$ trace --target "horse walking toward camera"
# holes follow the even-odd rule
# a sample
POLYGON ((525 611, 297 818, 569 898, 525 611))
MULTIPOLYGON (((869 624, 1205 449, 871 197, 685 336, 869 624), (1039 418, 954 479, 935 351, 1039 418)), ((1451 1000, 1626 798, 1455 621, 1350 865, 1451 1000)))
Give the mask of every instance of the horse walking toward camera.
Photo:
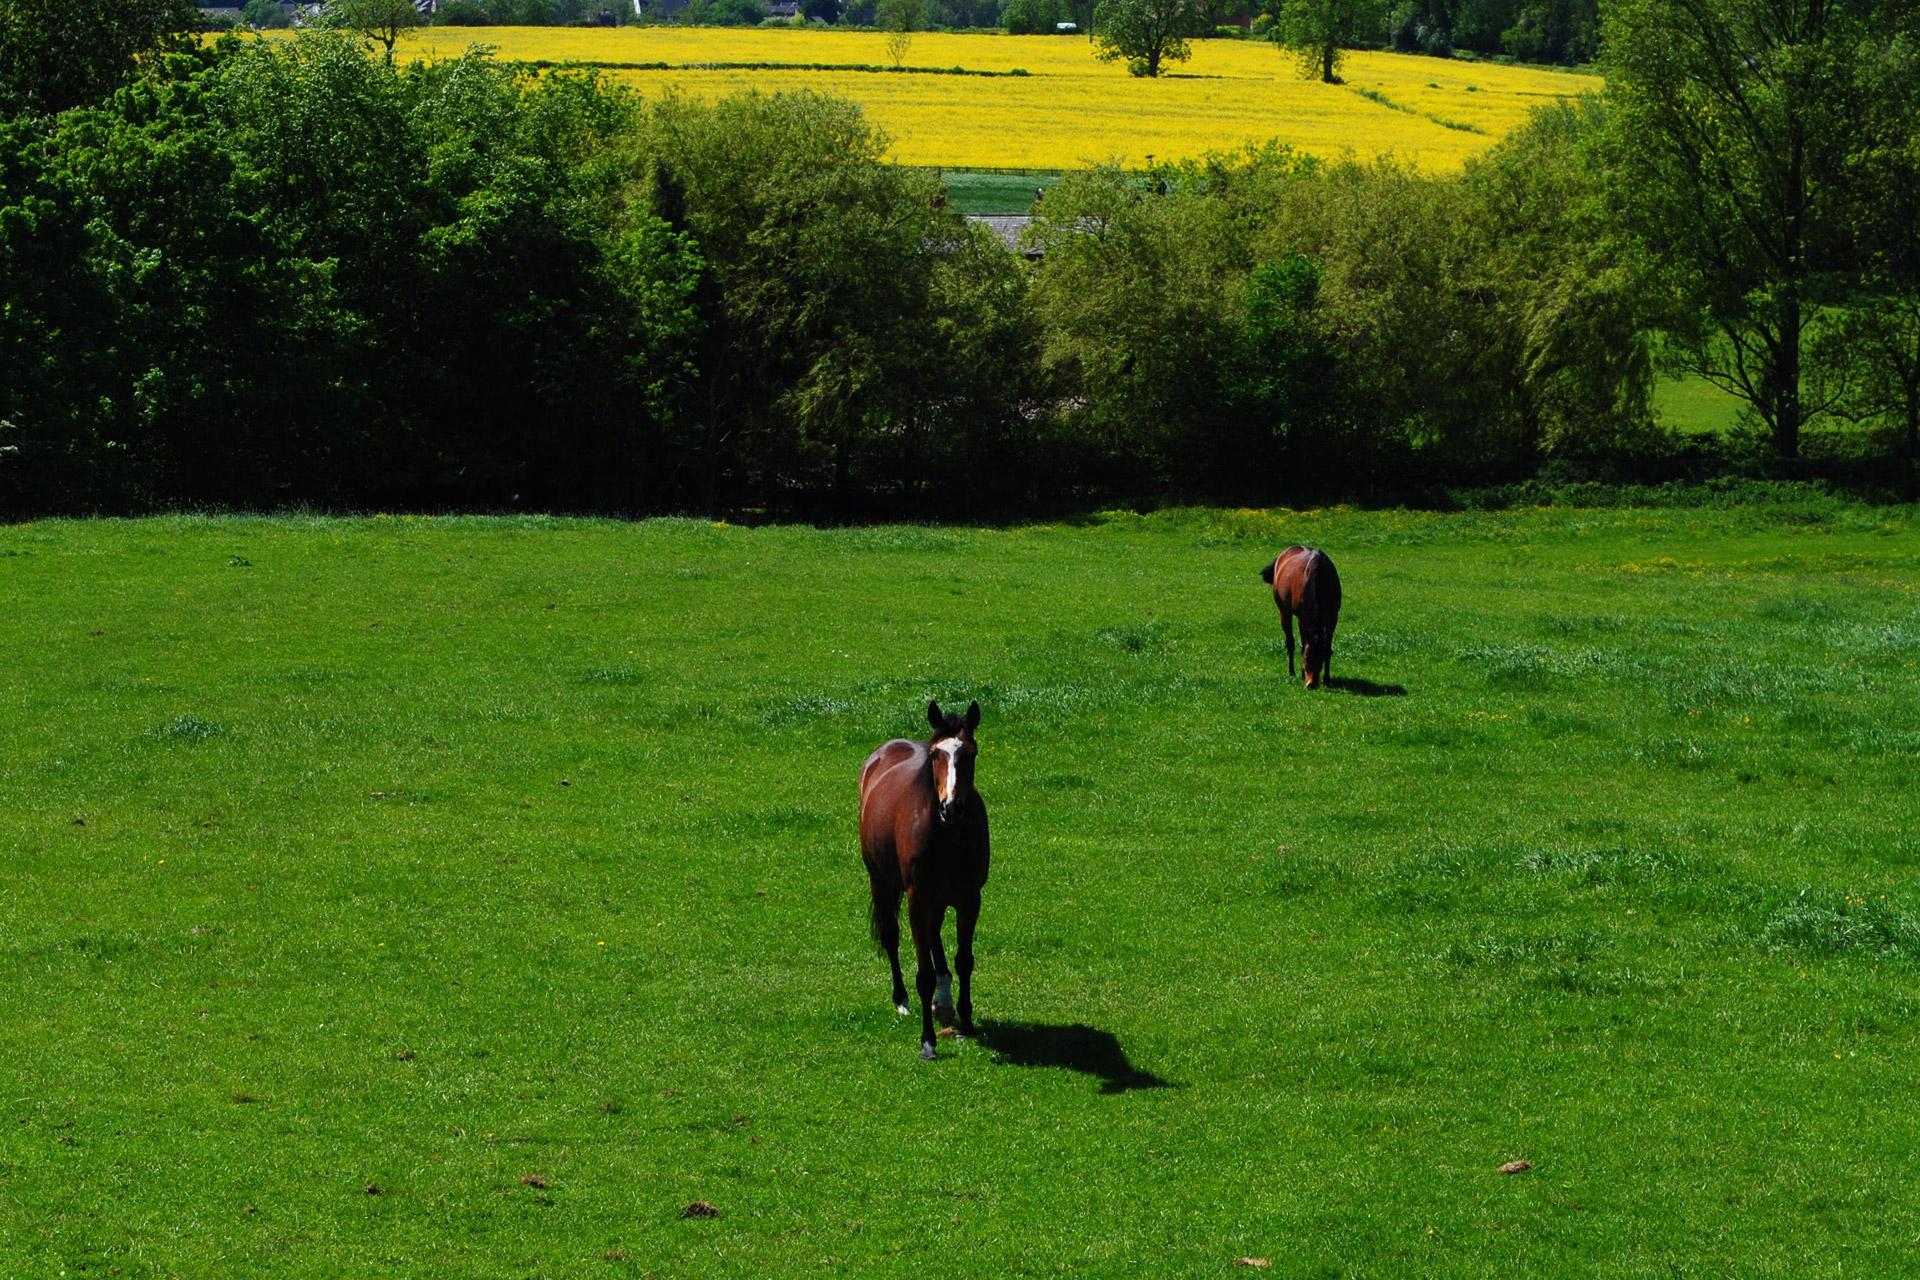
POLYGON ((952 981, 940 935, 949 907, 956 914, 956 964, 959 982, 957 1035, 974 1036, 971 995, 974 934, 989 868, 989 840, 986 808, 974 785, 979 704, 973 701, 964 716, 947 715, 932 701, 926 714, 933 733, 927 742, 898 739, 887 742, 868 756, 861 773, 859 826, 862 854, 870 877, 872 934, 890 958, 895 1009, 910 1015, 899 956, 899 903, 906 896, 922 1016, 922 1060, 936 1057, 934 1021, 951 1025, 955 1012, 952 981))
POLYGON ((1299 617, 1305 687, 1313 690, 1328 681, 1331 649, 1342 598, 1340 579, 1329 556, 1317 549, 1292 545, 1261 571, 1261 578, 1271 585, 1286 636, 1290 677, 1294 672, 1294 651, 1293 618, 1299 617))

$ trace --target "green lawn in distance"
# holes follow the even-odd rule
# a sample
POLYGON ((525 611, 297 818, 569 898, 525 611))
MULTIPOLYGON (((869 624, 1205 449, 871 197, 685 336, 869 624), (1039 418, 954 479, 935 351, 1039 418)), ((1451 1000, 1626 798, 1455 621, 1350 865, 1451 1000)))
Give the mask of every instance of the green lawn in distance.
POLYGON ((1744 402, 1698 375, 1682 378, 1662 378, 1655 383, 1652 399, 1658 417, 1664 425, 1684 435, 1728 434, 1737 425, 1738 412, 1744 402))
POLYGON ((1024 214, 1029 212, 1037 190, 1050 187, 1059 181, 1058 175, 1034 174, 1030 175, 1002 174, 947 170, 940 175, 948 191, 952 207, 962 214, 1024 214))
POLYGON ((1920 820, 1913 801, 1920 748, 1920 536, 1911 510, 1808 501, 1712 510, 1525 510, 1497 514, 1180 512, 1008 530, 737 528, 684 520, 181 518, 0 527, 5 692, 0 731, 0 1274, 28 1276, 1222 1276, 1259 1257, 1279 1276, 1898 1276, 1920 1267, 1920 820), (979 779, 996 831, 975 992, 987 1036, 922 1064, 868 939, 854 828, 856 771, 874 744, 917 728, 928 696, 983 703, 979 779), (1329 694, 1291 682, 1259 565, 1291 540, 1329 548, 1347 589, 1329 694))

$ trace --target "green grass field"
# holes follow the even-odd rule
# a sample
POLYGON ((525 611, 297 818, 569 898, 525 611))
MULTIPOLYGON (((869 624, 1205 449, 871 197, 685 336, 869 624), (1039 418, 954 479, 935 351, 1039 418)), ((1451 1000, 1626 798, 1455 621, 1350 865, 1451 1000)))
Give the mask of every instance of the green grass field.
POLYGON ((940 175, 955 209, 962 214, 1024 214, 1030 211, 1036 191, 1052 188, 1061 178, 1048 174, 1001 174, 948 169, 940 175))
POLYGON ((1920 667, 1920 532, 1912 511, 1811 500, 1724 509, 1161 514, 1030 529, 743 529, 690 521, 171 519, 0 527, 5 677, 0 732, 0 1274, 24 1276, 1224 1276, 1257 1257, 1277 1276, 1896 1276, 1920 1269, 1920 667), (987 1035, 924 1065, 868 940, 853 818, 857 768, 873 744, 916 727, 927 696, 983 702, 979 779, 996 824, 975 994, 987 1035), (1330 694, 1291 684, 1259 564, 1291 539, 1330 548, 1347 586, 1330 694))
POLYGON ((1662 425, 1683 435, 1727 435, 1737 427, 1742 401, 1697 375, 1683 378, 1662 378, 1654 385, 1653 404, 1662 425))

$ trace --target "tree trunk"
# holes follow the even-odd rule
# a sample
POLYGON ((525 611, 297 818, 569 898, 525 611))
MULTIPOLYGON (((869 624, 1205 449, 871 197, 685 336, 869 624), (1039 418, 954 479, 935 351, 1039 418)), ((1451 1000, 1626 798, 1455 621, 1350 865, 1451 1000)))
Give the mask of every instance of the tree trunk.
POLYGON ((1336 47, 1330 42, 1322 46, 1321 54, 1323 83, 1337 85, 1338 81, 1334 73, 1336 47))
POLYGON ((1784 459, 1797 458, 1802 419, 1801 390, 1803 317, 1797 286, 1789 284, 1780 303, 1778 345, 1771 377, 1773 442, 1777 456, 1784 459))
POLYGON ((1804 227, 1808 196, 1803 125, 1796 115, 1789 125, 1789 158, 1781 233, 1781 287, 1774 375, 1774 444, 1777 456, 1786 459, 1797 458, 1802 422, 1801 382, 1804 329, 1804 316, 1801 286, 1806 270, 1804 227))

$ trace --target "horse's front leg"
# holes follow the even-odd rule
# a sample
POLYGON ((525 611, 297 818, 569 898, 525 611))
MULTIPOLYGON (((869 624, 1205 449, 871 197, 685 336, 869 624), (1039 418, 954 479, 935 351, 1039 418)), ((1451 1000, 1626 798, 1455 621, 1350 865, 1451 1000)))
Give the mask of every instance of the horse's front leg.
POLYGON ((936 1021, 943 1027, 952 1025, 954 1017, 954 1002, 952 977, 942 939, 945 911, 943 907, 940 918, 935 921, 932 938, 932 952, 936 985, 934 1000, 934 1013, 936 1021))
POLYGON ((973 939, 980 908, 980 897, 977 891, 955 905, 957 935, 956 966, 959 985, 958 1018, 957 1035, 972 1038, 975 1032, 972 1014, 971 977, 974 967, 973 939))
POLYGON ((921 1060, 931 1060, 936 1057, 933 1009, 936 980, 932 951, 938 944, 938 927, 945 912, 944 903, 936 905, 931 896, 908 890, 908 915, 916 956, 916 988, 921 1001, 922 1024, 921 1060))

